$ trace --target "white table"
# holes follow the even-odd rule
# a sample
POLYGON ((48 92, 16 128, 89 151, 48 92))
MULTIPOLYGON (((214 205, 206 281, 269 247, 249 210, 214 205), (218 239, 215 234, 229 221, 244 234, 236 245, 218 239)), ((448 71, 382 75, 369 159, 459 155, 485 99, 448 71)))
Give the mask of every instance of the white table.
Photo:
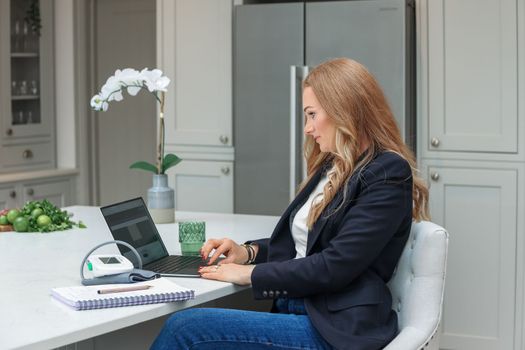
MULTIPOLYGON (((196 278, 174 278, 177 284, 196 290, 196 299, 184 302, 83 311, 77 311, 55 300, 49 294, 52 287, 80 285, 79 268, 81 260, 90 249, 99 243, 113 239, 98 207, 73 206, 65 209, 74 213, 73 220, 81 220, 88 225, 88 229, 74 229, 61 232, 45 233, 0 233, 0 349, 47 349, 77 342, 130 326, 238 292, 244 288, 227 283, 212 281, 196 278)), ((194 220, 206 221, 206 237, 230 237, 239 242, 249 239, 269 237, 278 219, 278 217, 225 214, 176 212, 177 221, 194 220)), ((180 253, 177 224, 156 225, 170 254, 180 253)), ((101 248, 98 252, 118 252, 117 247, 112 245, 101 248)))

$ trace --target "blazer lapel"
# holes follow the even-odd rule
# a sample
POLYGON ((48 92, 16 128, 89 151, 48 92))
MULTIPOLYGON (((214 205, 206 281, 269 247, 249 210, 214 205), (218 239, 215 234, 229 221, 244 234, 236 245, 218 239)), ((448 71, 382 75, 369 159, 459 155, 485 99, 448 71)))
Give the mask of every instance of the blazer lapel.
POLYGON ((326 224, 328 222, 329 218, 327 218, 321 214, 321 215, 314 225, 311 231, 308 233, 307 242, 306 256, 308 256, 316 240, 317 240, 326 224))
MULTIPOLYGON (((313 247, 315 242, 317 241, 326 225, 334 217, 329 214, 333 214, 334 210, 340 206, 343 200, 343 192, 342 190, 337 193, 335 197, 323 211, 314 225, 312 229, 308 234, 306 255, 308 255, 313 247)), ((350 181, 347 195, 348 199, 353 191, 351 188, 352 181, 350 181)))
MULTIPOLYGON (((306 255, 308 256, 315 243, 326 225, 328 221, 332 220, 333 216, 328 215, 333 214, 334 210, 342 204, 343 198, 343 189, 340 189, 334 198, 321 214, 311 230, 308 234, 306 255)), ((358 175, 362 168, 355 169, 348 182, 347 193, 347 202, 352 197, 356 190, 357 179, 358 175)), ((357 159, 356 163, 358 163, 371 151, 367 149, 357 159)), ((322 172, 319 171, 317 181, 314 183, 317 184, 321 176, 322 172)), ((313 190, 313 186, 308 193, 308 194, 313 190)))

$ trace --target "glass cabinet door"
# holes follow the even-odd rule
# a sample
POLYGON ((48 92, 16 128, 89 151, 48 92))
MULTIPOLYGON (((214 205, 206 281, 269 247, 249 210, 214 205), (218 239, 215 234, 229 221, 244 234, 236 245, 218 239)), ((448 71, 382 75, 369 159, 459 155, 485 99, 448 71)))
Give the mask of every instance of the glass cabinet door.
MULTIPOLYGON (((1 44, 8 47, 8 60, 2 75, 8 78, 9 87, 3 86, 9 97, 8 106, 2 108, 6 116, 3 116, 4 122, 4 134, 2 138, 6 141, 30 136, 45 137, 51 137, 51 121, 53 114, 52 83, 50 90, 48 87, 53 78, 52 43, 52 24, 48 17, 52 14, 51 1, 27 0, 0 0, 3 2, 0 14, 2 21, 8 21, 9 38, 2 37, 9 42, 1 44), (8 18, 3 14, 9 14, 8 18)), ((3 28, 7 29, 4 23, 3 28)), ((2 60, 6 59, 5 55, 2 60)))

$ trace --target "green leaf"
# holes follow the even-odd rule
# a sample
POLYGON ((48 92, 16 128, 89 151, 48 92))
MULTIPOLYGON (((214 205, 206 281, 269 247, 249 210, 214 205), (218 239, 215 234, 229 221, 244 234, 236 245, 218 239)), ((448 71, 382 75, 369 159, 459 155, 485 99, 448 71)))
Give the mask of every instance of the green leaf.
POLYGON ((157 173, 157 167, 150 163, 143 161, 139 161, 130 165, 129 169, 141 169, 146 171, 150 171, 154 173, 157 173))
POLYGON ((162 168, 162 173, 164 174, 166 170, 176 165, 182 161, 183 160, 173 154, 166 154, 163 161, 162 168))

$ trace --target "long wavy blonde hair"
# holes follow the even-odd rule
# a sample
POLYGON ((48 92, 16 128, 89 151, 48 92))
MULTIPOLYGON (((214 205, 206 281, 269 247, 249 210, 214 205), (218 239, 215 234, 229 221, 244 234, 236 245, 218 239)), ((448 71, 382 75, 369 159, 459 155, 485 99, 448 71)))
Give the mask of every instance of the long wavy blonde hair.
POLYGON ((346 193, 347 181, 356 169, 370 161, 377 151, 390 151, 396 153, 408 161, 412 169, 413 183, 413 203, 412 216, 416 221, 429 219, 428 202, 428 189, 418 172, 414 155, 403 141, 392 112, 381 88, 371 73, 361 63, 345 58, 338 58, 320 64, 309 73, 303 84, 303 88, 310 87, 328 116, 336 127, 335 144, 335 152, 331 153, 321 152, 319 146, 310 134, 305 136, 304 151, 307 164, 307 177, 300 186, 301 190, 325 162, 331 158, 332 168, 328 173, 328 181, 323 190, 323 198, 311 207, 307 221, 307 225, 310 229, 324 210, 343 186, 346 193), (368 151, 365 157, 357 162, 362 150, 360 149, 363 141, 368 143, 368 151))

